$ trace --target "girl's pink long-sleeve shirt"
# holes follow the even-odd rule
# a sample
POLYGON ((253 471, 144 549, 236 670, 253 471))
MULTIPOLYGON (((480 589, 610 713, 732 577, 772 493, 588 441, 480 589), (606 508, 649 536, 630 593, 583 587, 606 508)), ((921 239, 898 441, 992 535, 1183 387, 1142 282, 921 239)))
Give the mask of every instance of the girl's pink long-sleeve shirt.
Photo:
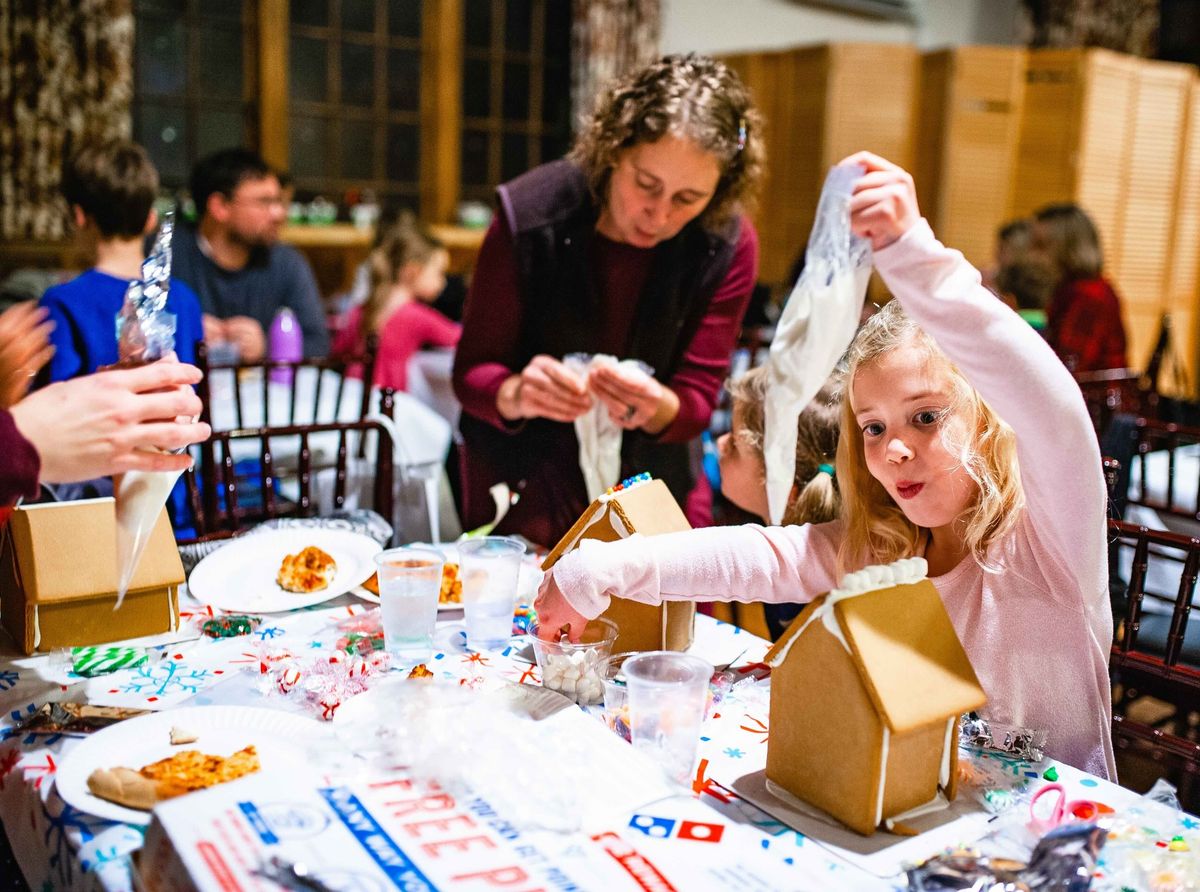
MULTIPOLYGON (((979 274, 959 253, 942 245, 923 221, 890 246, 875 253, 875 266, 909 315, 929 333, 998 414, 1015 429, 1026 503, 1016 527, 989 548, 987 571, 970 556, 946 574, 932 579, 989 699, 982 713, 994 722, 1045 730, 1048 755, 1099 776, 1114 780, 1108 655, 1114 627, 1108 597, 1106 538, 1106 494, 1097 442, 1077 386, 1042 337, 982 286, 979 274)), ((555 578, 573 608, 595 616, 608 606, 609 592, 647 603, 678 599, 803 602, 836 587, 840 522, 807 526, 713 528, 605 544, 589 541, 555 565, 555 578)), ((819 683, 820 667, 813 667, 814 683, 819 683)))

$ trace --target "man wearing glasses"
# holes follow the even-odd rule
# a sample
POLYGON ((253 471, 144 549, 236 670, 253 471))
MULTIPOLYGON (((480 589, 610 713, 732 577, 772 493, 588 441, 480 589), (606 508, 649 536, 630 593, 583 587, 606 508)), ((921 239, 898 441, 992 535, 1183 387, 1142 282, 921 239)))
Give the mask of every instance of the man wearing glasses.
POLYGON ((305 357, 322 357, 328 352, 329 344, 323 309, 316 282, 307 261, 294 248, 279 243, 279 233, 287 215, 278 176, 256 152, 232 147, 202 158, 191 172, 190 187, 197 214, 196 227, 181 226, 175 235, 173 275, 191 285, 201 299, 206 344, 211 348, 221 345, 243 363, 263 360, 266 350, 266 334, 277 312, 286 306, 295 313, 303 333, 305 357))

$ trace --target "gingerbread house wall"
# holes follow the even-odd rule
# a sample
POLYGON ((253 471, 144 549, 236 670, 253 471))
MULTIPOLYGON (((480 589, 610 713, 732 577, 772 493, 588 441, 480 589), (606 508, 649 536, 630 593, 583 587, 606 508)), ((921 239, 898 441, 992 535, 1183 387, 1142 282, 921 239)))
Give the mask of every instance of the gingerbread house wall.
POLYGON ((790 647, 785 663, 772 671, 769 737, 766 772, 767 778, 803 801, 818 808, 865 836, 875 831, 883 726, 846 649, 818 623, 811 626, 790 647))

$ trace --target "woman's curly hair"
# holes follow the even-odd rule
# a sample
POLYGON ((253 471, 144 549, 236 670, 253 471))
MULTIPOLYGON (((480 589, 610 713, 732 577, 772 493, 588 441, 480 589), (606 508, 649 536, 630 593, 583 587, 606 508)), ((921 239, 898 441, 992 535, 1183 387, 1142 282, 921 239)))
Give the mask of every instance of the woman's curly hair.
POLYGON ((596 202, 606 200, 610 176, 622 151, 641 143, 652 143, 669 134, 688 139, 717 158, 722 171, 715 192, 698 220, 709 231, 719 231, 735 214, 752 209, 764 171, 765 151, 762 119, 741 79, 723 63, 701 55, 669 55, 613 83, 599 96, 596 109, 583 124, 569 157, 584 170, 596 202))

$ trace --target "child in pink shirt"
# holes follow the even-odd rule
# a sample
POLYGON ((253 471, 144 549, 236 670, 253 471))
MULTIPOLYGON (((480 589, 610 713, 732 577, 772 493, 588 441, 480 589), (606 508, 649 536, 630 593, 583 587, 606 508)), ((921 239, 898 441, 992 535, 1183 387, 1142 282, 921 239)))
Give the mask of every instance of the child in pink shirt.
MULTIPOLYGON (((418 350, 427 346, 454 347, 461 336, 461 326, 429 306, 445 288, 448 253, 440 241, 417 224, 412 214, 401 216, 369 257, 371 288, 366 302, 348 313, 333 346, 333 355, 344 357, 360 355, 365 352, 367 339, 372 333, 379 336, 373 385, 402 391, 407 390, 407 369, 409 361, 418 350)), ((349 374, 361 376, 361 370, 352 369, 349 374)))
POLYGON ((867 167, 851 199, 851 227, 872 242, 876 267, 897 299, 864 325, 851 348, 836 471, 843 502, 842 517, 832 523, 786 527, 715 528, 604 544, 589 542, 560 561, 544 581, 535 606, 548 635, 568 624, 572 633, 607 607, 610 594, 653 604, 665 599, 806 601, 838 585, 842 573, 916 554, 926 557, 930 574, 990 701, 982 713, 995 722, 1046 730, 1048 755, 1100 776, 1115 779, 1111 733, 1111 697, 1107 668, 1113 625, 1107 590, 1105 490, 1098 447, 1077 385, 1041 337, 981 285, 978 272, 958 253, 941 245, 920 215, 910 175, 884 160, 865 153, 850 159, 867 167))

